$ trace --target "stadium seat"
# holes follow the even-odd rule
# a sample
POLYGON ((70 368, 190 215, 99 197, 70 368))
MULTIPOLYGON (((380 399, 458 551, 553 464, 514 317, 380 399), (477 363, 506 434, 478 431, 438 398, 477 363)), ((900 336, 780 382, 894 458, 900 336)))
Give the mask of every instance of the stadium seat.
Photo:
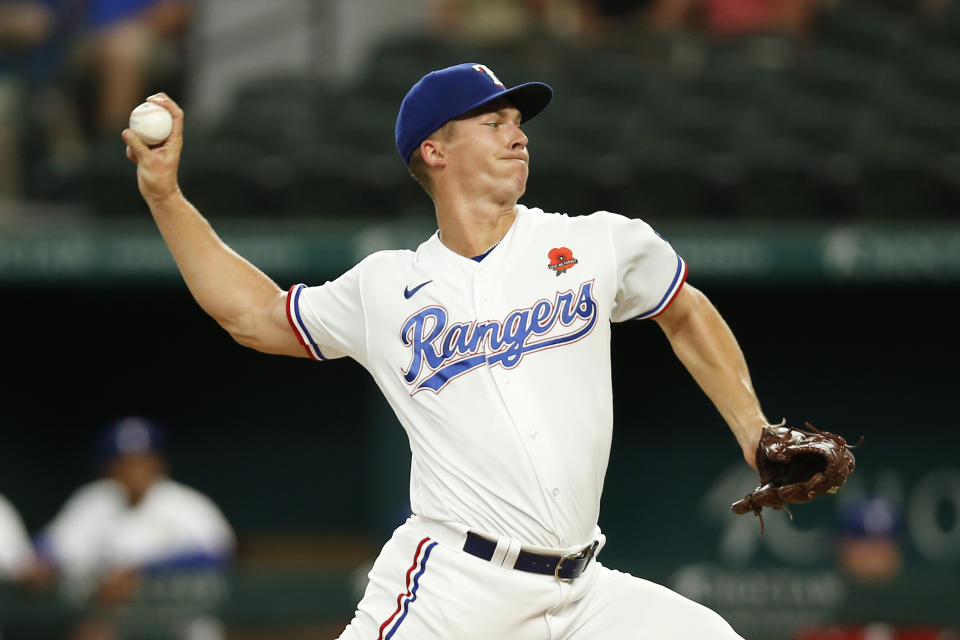
POLYGON ((384 97, 373 97, 369 94, 361 91, 348 90, 338 96, 332 106, 326 119, 317 125, 322 140, 344 146, 354 146, 373 153, 395 153, 394 134, 395 123, 399 102, 384 97))
POLYGON ((960 99, 960 39, 948 45, 926 47, 911 58, 910 75, 912 83, 916 90, 951 101, 956 105, 960 99))
POLYGON ((939 146, 902 130, 890 130, 886 135, 865 140, 860 152, 864 167, 860 188, 857 193, 858 203, 865 215, 876 217, 936 218, 941 217, 955 217, 958 204, 956 184, 951 184, 944 170, 945 152, 939 146))
POLYGON ((194 137, 191 144, 184 147, 179 180, 184 190, 199 208, 206 213, 219 215, 256 217, 292 213, 290 188, 296 179, 296 167, 289 155, 269 151, 240 139, 219 140, 194 137))
POLYGON ((397 109, 410 84, 430 70, 471 59, 488 65, 509 85, 536 79, 552 84, 557 99, 549 111, 528 126, 533 170, 523 202, 576 214, 603 208, 634 215, 708 216, 762 218, 844 218, 897 215, 940 216, 956 205, 960 170, 960 131, 955 107, 960 97, 960 4, 956 1, 926 22, 909 12, 862 0, 842 0, 821 10, 812 38, 804 41, 766 32, 733 40, 713 40, 694 33, 643 33, 590 45, 534 34, 529 38, 482 45, 424 34, 391 39, 376 46, 359 76, 339 89, 305 77, 258 78, 238 90, 232 111, 209 137, 211 149, 185 164, 186 178, 213 185, 246 181, 231 210, 251 212, 272 205, 278 211, 387 217, 422 211, 427 200, 396 156, 392 135, 397 109), (229 169, 224 146, 239 141, 258 169, 248 172, 229 169))
POLYGON ((542 130, 531 138, 530 149, 530 174, 526 191, 520 202, 555 212, 584 213, 602 205, 590 199, 595 193, 591 176, 583 169, 594 162, 598 153, 597 149, 559 135, 550 135, 542 130))
POLYGON ((867 2, 863 0, 843 0, 820 9, 815 26, 815 37, 820 44, 849 50, 876 60, 890 59, 902 54, 916 43, 920 36, 919 25, 913 15, 886 7, 877 2, 867 2))
POLYGON ((838 216, 838 200, 830 194, 834 185, 827 178, 826 152, 803 138, 766 131, 757 133, 744 139, 739 150, 744 166, 744 180, 738 199, 739 212, 743 217, 765 219, 788 218, 832 218, 838 216))
POLYGON ((307 149, 296 158, 299 165, 295 183, 289 188, 293 209, 311 215, 334 218, 345 217, 395 218, 398 214, 424 198, 415 182, 407 175, 402 163, 395 151, 375 153, 353 145, 324 144, 307 149))
POLYGON ((848 52, 841 49, 820 46, 812 49, 800 60, 796 69, 791 78, 791 83, 798 92, 852 101, 869 103, 884 86, 895 78, 897 71, 895 63, 878 60, 862 54, 848 52))
POLYGON ((764 109, 758 111, 755 116, 763 120, 763 127, 767 134, 779 134, 796 139, 801 139, 822 149, 832 152, 852 149, 854 134, 863 124, 872 105, 868 102, 843 100, 789 90, 784 90, 766 104, 764 109))
POLYGON ((635 166, 634 177, 622 190, 627 209, 624 213, 636 213, 642 217, 652 215, 688 217, 721 217, 732 214, 728 195, 738 186, 739 170, 734 159, 723 153, 719 153, 690 139, 682 139, 665 135, 633 150, 632 159, 635 166))
POLYGON ((299 146, 316 143, 321 137, 320 123, 322 119, 311 110, 301 105, 278 102, 273 104, 245 105, 237 105, 217 123, 209 135, 212 140, 218 142, 241 142, 265 152, 279 154, 290 154, 299 146))

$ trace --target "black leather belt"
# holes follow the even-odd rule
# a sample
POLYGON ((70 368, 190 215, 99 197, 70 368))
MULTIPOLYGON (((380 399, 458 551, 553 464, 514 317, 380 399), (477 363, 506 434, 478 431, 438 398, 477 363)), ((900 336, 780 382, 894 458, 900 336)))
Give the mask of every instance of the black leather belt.
MULTIPOLYGON (((599 542, 595 542, 575 553, 564 555, 543 554, 521 549, 514 564, 513 568, 522 571, 547 575, 552 575, 561 580, 573 580, 581 575, 593 557, 599 542)), ((492 559, 497 545, 496 541, 488 539, 473 532, 468 532, 463 548, 465 552, 487 561, 492 559)))

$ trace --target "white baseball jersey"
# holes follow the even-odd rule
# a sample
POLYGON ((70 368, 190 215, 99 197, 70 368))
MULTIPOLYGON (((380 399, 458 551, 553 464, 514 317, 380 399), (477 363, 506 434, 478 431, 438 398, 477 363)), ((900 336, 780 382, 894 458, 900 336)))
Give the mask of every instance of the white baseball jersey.
POLYGON ((40 548, 67 576, 94 576, 116 569, 156 565, 195 555, 214 557, 228 557, 234 548, 234 534, 221 512, 209 498, 191 488, 169 479, 158 480, 148 490, 138 504, 129 507, 124 487, 112 479, 102 479, 80 488, 71 496, 41 535, 40 548))
POLYGON ((14 506, 0 493, 0 580, 16 578, 28 568, 33 559, 33 549, 26 529, 20 516, 14 506))
POLYGON ((518 205, 516 220, 502 241, 479 262, 448 250, 436 233, 415 251, 384 251, 373 254, 336 280, 317 287, 293 286, 286 303, 291 324, 311 356, 320 360, 350 355, 371 373, 408 434, 412 453, 410 496, 413 513, 436 520, 462 523, 481 532, 514 537, 534 546, 552 549, 587 543, 598 536, 597 519, 613 430, 609 323, 653 316, 664 310, 682 286, 688 271, 682 258, 644 222, 607 212, 572 218, 518 205))

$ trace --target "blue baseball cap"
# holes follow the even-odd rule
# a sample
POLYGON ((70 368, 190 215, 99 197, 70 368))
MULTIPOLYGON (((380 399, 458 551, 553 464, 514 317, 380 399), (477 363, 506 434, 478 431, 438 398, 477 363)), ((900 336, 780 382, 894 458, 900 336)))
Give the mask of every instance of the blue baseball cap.
POLYGON ((106 426, 97 444, 97 453, 100 460, 104 462, 108 462, 126 455, 145 453, 162 453, 164 437, 158 426, 141 417, 132 416, 120 419, 106 426))
POLYGON ((487 66, 477 63, 464 63, 431 72, 419 80, 409 91, 402 102, 398 115, 395 132, 397 149, 404 163, 408 164, 412 154, 431 134, 447 122, 480 106, 500 98, 508 98, 521 113, 523 122, 527 122, 544 109, 551 101, 554 92, 549 85, 539 82, 530 82, 508 89, 487 66))
POLYGON ((843 506, 840 516, 840 531, 842 535, 855 538, 884 538, 897 536, 901 531, 904 525, 901 513, 890 501, 879 497, 859 499, 843 506))

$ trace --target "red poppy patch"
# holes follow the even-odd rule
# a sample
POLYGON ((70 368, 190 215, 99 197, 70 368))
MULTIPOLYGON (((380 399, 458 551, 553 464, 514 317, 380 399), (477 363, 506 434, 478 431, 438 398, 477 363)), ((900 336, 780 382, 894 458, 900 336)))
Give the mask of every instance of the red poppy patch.
POLYGON ((554 271, 558 277, 566 270, 571 268, 578 263, 577 259, 573 257, 572 251, 566 247, 558 247, 550 250, 548 254, 549 261, 548 268, 554 271))

